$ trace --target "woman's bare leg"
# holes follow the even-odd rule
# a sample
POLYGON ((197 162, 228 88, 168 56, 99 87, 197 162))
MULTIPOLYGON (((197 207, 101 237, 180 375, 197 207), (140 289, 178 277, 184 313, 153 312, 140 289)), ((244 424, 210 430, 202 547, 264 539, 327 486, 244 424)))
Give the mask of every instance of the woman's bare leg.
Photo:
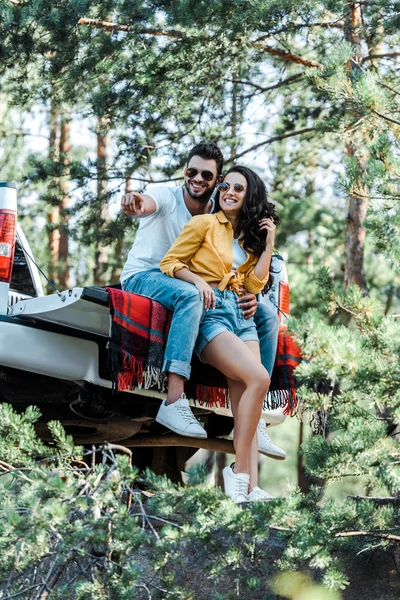
POLYGON ((250 462, 251 448, 261 414, 262 407, 265 396, 268 390, 270 381, 268 373, 259 361, 255 361, 254 352, 249 348, 250 344, 258 346, 258 342, 251 342, 245 343, 232 333, 225 331, 212 340, 204 349, 201 357, 203 361, 210 364, 218 369, 228 378, 238 382, 244 384, 244 390, 238 402, 235 401, 235 448, 236 454, 235 473, 250 473, 250 462))
POLYGON ((259 467, 258 463, 259 459, 258 445, 258 441, 257 430, 251 446, 250 453, 250 480, 249 491, 252 491, 254 487, 258 486, 258 473, 259 467))
MULTIPOLYGON (((259 458, 258 449, 258 442, 257 429, 251 445, 250 454, 250 492, 254 487, 258 486, 258 462, 259 458)), ((236 432, 237 414, 237 406, 245 388, 244 384, 241 383, 230 378, 227 378, 231 401, 235 425, 235 430, 236 432)), ((254 355, 257 360, 260 361, 260 357, 259 346, 257 342, 245 342, 254 355)), ((234 440, 234 446, 235 444, 235 438, 234 440)))

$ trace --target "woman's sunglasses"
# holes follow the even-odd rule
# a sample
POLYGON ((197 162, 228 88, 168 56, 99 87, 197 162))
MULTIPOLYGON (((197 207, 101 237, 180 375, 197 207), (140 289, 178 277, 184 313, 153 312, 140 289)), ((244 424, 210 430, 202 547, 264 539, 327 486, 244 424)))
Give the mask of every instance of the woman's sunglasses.
POLYGON ((206 181, 211 181, 215 178, 215 174, 208 170, 200 170, 196 168, 187 168, 185 172, 185 175, 189 178, 194 178, 200 171, 202 178, 206 181))
MULTIPOLYGON (((229 190, 231 186, 232 185, 226 182, 221 182, 217 187, 217 189, 221 192, 225 192, 229 190)), ((242 192, 246 189, 245 188, 242 184, 236 182, 233 186, 234 191, 238 192, 238 193, 242 192)))

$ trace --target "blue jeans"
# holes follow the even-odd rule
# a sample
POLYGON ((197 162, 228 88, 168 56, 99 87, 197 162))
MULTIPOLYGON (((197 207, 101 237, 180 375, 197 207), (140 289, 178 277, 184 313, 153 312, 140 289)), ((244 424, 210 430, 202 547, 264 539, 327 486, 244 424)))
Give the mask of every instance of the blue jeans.
POLYGON ((200 359, 203 349, 216 337, 223 332, 230 332, 234 334, 244 342, 249 341, 259 341, 254 320, 254 318, 244 319, 237 302, 238 296, 234 291, 226 290, 222 292, 215 288, 214 292, 216 297, 216 307, 206 312, 200 325, 200 329, 195 348, 195 352, 200 359))
POLYGON ((189 379, 191 370, 190 364, 195 343, 204 311, 203 304, 200 298, 199 292, 193 284, 165 275, 159 270, 151 270, 134 274, 124 282, 122 286, 124 290, 146 296, 159 302, 173 312, 172 320, 164 355, 163 371, 177 374, 189 379))
POLYGON ((261 363, 271 376, 276 355, 279 327, 279 318, 277 312, 273 306, 266 305, 262 302, 258 302, 258 307, 254 319, 260 344, 261 363))

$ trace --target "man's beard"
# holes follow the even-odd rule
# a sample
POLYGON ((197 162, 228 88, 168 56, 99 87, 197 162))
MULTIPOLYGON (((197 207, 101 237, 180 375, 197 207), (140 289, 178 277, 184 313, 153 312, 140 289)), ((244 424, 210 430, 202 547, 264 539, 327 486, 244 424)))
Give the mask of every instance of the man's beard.
POLYGON ((194 200, 203 203, 205 203, 209 201, 211 196, 214 189, 207 188, 201 195, 193 195, 192 190, 191 192, 190 185, 186 182, 185 181, 184 186, 185 188, 190 197, 194 200))

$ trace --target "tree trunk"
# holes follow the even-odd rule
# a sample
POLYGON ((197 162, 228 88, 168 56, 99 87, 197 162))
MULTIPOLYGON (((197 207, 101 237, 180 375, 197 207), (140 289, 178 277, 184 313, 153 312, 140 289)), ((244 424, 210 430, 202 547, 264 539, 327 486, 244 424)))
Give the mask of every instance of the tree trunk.
MULTIPOLYGON (((108 188, 107 177, 107 161, 109 142, 109 138, 106 132, 108 125, 104 120, 100 119, 98 123, 97 144, 97 204, 99 208, 99 232, 101 236, 102 231, 109 220, 107 197, 108 188)), ((94 279, 94 284, 102 286, 108 283, 107 278, 107 271, 109 259, 109 247, 105 245, 101 239, 96 244, 94 271, 93 269, 94 279)))
MULTIPOLYGON (((60 181, 61 198, 59 208, 59 274, 58 278, 59 282, 59 286, 63 289, 67 289, 70 287, 69 278, 69 269, 68 265, 69 251, 69 239, 68 226, 69 216, 68 212, 69 206, 69 168, 67 167, 60 181)), ((64 165, 68 165, 71 161, 70 130, 70 122, 69 117, 62 116, 61 120, 60 139, 60 159, 64 165)))
POLYGON ((226 464, 226 454, 221 452, 218 452, 216 456, 216 482, 215 480, 216 485, 224 489, 223 474, 223 469, 225 468, 226 464))
MULTIPOLYGON (((48 238, 50 257, 48 268, 49 278, 55 283, 58 288, 65 289, 69 288, 68 252, 69 252, 68 225, 69 191, 69 170, 68 165, 63 176, 54 179, 53 186, 60 195, 59 205, 51 207, 47 214, 48 230, 48 238)), ((56 162, 60 160, 65 166, 69 164, 71 159, 70 152, 70 120, 61 115, 58 107, 52 103, 50 115, 49 158, 56 162)), ((48 293, 52 293, 54 289, 48 286, 48 293)))
MULTIPOLYGON (((315 192, 315 180, 316 166, 317 162, 315 156, 310 156, 309 161, 309 177, 307 181, 305 192, 307 197, 312 196, 315 192)), ((314 258, 313 256, 315 240, 315 231, 312 229, 310 229, 308 237, 308 249, 309 251, 306 259, 308 267, 312 269, 314 265, 314 258)))
MULTIPOLYGON (((48 245, 50 253, 48 272, 50 280, 57 283, 58 282, 57 269, 59 254, 59 231, 58 227, 59 219, 59 206, 50 207, 50 208, 47 214, 48 230, 48 245)), ((52 103, 51 107, 50 116, 49 154, 49 158, 55 161, 58 160, 59 154, 58 124, 59 114, 59 108, 52 103)), ((47 291, 49 294, 53 292, 53 288, 47 284, 47 291)), ((55 187, 59 187, 58 179, 55 183, 55 187)))
MULTIPOLYGON (((237 151, 237 135, 238 105, 237 107, 238 101, 238 87, 236 83, 233 83, 232 94, 232 102, 231 125, 231 133, 232 137, 231 148, 231 158, 234 162, 236 157, 237 151)), ((233 73, 233 80, 236 80, 236 75, 237 74, 233 73)))
POLYGON ((299 439, 297 457, 297 473, 298 485, 301 491, 306 494, 309 492, 311 484, 312 483, 309 477, 305 473, 303 457, 299 451, 303 443, 304 439, 304 424, 300 420, 299 439))
MULTIPOLYGON (((364 294, 368 294, 364 266, 365 229, 364 224, 368 208, 367 187, 362 183, 365 172, 366 156, 357 149, 354 139, 349 138, 346 144, 346 151, 349 157, 356 163, 358 175, 357 179, 352 185, 349 196, 349 207, 347 219, 347 226, 345 252, 345 285, 355 284, 362 290, 364 294)), ((361 52, 360 28, 362 20, 362 5, 349 2, 347 16, 344 29, 345 40, 353 45, 354 51, 352 59, 348 65, 349 75, 360 69, 361 52)))
MULTIPOLYGON (((118 283, 121 270, 121 263, 123 248, 123 237, 124 236, 120 235, 114 244, 113 255, 112 268, 109 283, 112 285, 118 283)), ((131 177, 127 174, 125 181, 125 195, 132 191, 132 184, 131 177)))

